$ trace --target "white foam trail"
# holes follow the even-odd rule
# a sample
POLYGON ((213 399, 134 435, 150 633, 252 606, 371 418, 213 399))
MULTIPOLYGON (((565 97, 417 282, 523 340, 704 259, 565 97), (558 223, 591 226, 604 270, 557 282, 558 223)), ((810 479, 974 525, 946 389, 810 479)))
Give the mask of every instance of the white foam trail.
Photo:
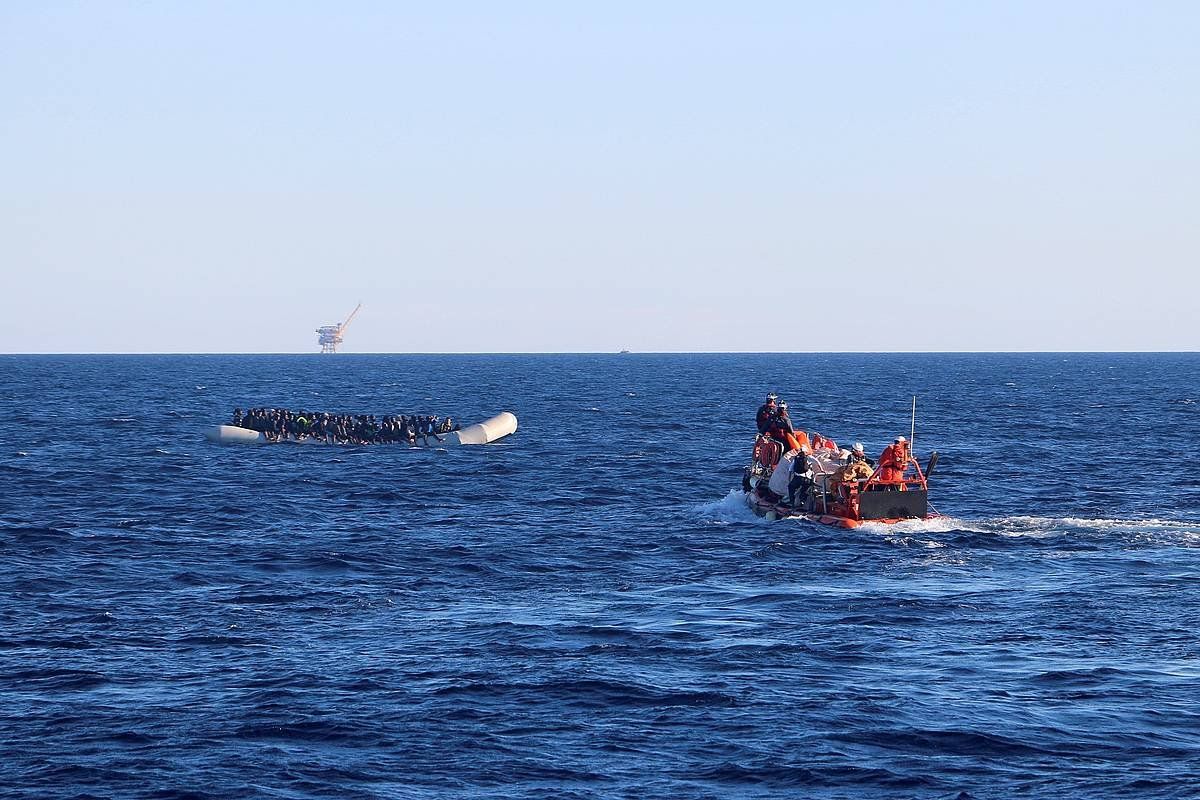
POLYGON ((940 517, 929 520, 909 520, 893 524, 866 522, 858 530, 865 532, 893 535, 900 534, 933 534, 951 532, 972 532, 1008 537, 1044 538, 1066 534, 1123 536, 1134 540, 1182 544, 1200 545, 1200 522, 1190 522, 1152 518, 1146 519, 1123 519, 1060 517, 1043 517, 1018 515, 984 520, 968 520, 952 517, 940 517))
POLYGON ((719 500, 701 504, 695 507, 695 512, 707 521, 723 524, 753 522, 768 523, 765 519, 758 517, 751 511, 746 502, 744 493, 737 489, 733 489, 725 497, 719 500))
MULTIPOLYGON (((924 520, 907 520, 895 523, 864 522, 856 532, 883 535, 904 543, 917 543, 930 548, 944 548, 944 543, 936 540, 936 534, 959 532, 987 534, 1005 537, 1047 538, 1066 534, 1121 537, 1141 544, 1164 544, 1200 547, 1200 521, 1193 522, 1155 518, 1141 519, 1080 518, 1076 517, 1045 517, 1018 515, 990 519, 974 520, 945 516, 924 520)), ((757 516, 749 509, 740 490, 734 489, 721 499, 696 506, 693 511, 706 521, 722 524, 754 522, 769 525, 773 523, 757 516)), ((802 519, 788 520, 803 523, 802 519)))

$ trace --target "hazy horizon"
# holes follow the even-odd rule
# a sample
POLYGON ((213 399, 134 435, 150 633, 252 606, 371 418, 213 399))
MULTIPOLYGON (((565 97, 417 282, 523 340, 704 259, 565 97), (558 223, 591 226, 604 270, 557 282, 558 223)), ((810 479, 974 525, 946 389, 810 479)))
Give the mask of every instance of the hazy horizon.
POLYGON ((735 11, 716 3, 566 7, 544 2, 438 8, 366 3, 336 12, 311 3, 155 5, 132 3, 10 5, 0 11, 0 181, 0 258, 6 290, 0 303, 0 351, 12 353, 315 353, 317 327, 341 322, 360 301, 365 305, 344 338, 343 353, 788 352, 1193 352, 1200 347, 1194 316, 1199 293, 1200 121, 1200 5, 1179 2, 1133 7, 1117 3, 869 3, 851 8, 770 3, 735 11))
POLYGON ((339 351, 333 356, 324 355, 316 351, 242 352, 163 351, 121 352, 10 352, 0 353, 0 357, 73 356, 315 356, 321 357, 398 355, 413 356, 549 356, 630 355, 668 356, 677 355, 765 355, 769 356, 804 355, 1070 355, 1191 355, 1199 350, 1079 350, 1069 351, 1047 350, 942 350, 935 351, 901 350, 750 351, 699 351, 490 351, 339 351))

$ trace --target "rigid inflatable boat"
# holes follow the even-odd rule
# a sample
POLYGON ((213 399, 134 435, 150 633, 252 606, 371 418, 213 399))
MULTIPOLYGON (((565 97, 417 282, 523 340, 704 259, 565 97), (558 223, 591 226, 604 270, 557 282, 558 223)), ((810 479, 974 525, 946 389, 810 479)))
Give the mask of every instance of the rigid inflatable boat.
POLYGON ((751 464, 745 468, 742 487, 749 507, 756 514, 767 519, 802 518, 828 525, 852 529, 868 521, 887 524, 914 519, 931 519, 939 516, 928 503, 928 478, 936 467, 938 454, 933 452, 924 470, 908 448, 904 449, 900 469, 876 467, 868 479, 848 481, 836 480, 838 469, 844 462, 841 452, 834 448, 802 449, 784 453, 782 444, 766 435, 759 434, 755 441, 751 464))
MULTIPOLYGON (((490 419, 449 432, 436 434, 440 441, 430 436, 429 446, 440 447, 466 445, 480 445, 492 443, 512 434, 517 430, 517 418, 511 412, 502 412, 490 419)), ((287 439, 280 442, 270 440, 261 432, 229 425, 218 425, 205 430, 204 435, 209 441, 224 444, 274 444, 278 443, 308 445, 326 445, 325 441, 313 438, 295 439, 287 439)))

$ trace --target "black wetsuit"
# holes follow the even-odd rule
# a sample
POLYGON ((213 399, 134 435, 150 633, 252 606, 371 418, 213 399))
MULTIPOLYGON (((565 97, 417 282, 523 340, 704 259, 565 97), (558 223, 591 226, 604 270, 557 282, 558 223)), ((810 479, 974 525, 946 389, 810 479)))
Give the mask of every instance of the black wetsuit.
POLYGON ((766 434, 773 426, 773 420, 777 411, 776 407, 765 404, 758 409, 756 416, 756 422, 759 433, 766 434))

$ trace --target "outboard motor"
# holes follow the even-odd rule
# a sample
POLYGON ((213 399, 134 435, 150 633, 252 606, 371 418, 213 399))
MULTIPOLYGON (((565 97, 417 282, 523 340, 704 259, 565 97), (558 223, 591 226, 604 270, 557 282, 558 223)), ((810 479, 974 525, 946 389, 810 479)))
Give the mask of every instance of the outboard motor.
POLYGON ((924 471, 924 475, 927 481, 928 480, 937 466, 939 458, 939 454, 937 451, 933 451, 931 455, 928 463, 924 471))

